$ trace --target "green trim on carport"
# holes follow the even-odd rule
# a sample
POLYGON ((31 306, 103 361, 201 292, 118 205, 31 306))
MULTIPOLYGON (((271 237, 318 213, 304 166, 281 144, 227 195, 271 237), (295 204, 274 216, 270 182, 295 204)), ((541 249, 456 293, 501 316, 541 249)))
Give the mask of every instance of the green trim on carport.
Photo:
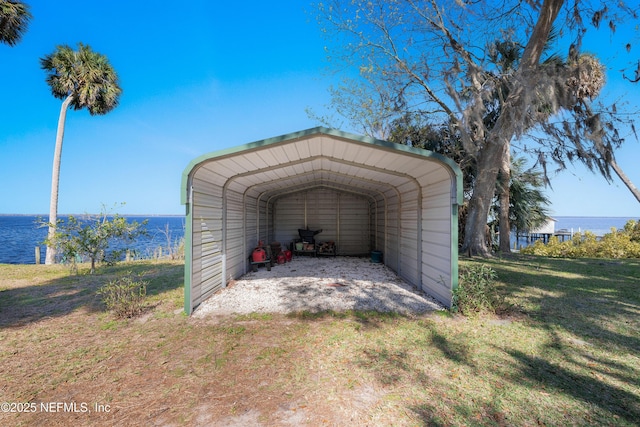
POLYGON ((191 295, 192 263, 192 210, 190 205, 186 205, 186 217, 184 247, 185 254, 184 275, 184 309, 185 313, 190 315, 193 311, 191 295))

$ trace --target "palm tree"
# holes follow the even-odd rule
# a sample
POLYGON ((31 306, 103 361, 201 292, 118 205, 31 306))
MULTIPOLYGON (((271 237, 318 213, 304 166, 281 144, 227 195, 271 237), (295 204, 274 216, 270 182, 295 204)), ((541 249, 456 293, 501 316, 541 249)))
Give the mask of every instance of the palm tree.
POLYGON ((510 204, 509 213, 511 229, 517 234, 534 229, 542 225, 548 220, 549 216, 548 206, 550 205, 550 201, 544 194, 542 190, 545 184, 543 173, 536 169, 525 169, 525 158, 515 158, 511 164, 510 204))
MULTIPOLYGON (((510 163, 508 192, 509 196, 508 217, 507 242, 510 242, 510 231, 516 232, 516 238, 523 233, 534 229, 542 225, 548 220, 550 200, 546 197, 542 190, 545 184, 544 174, 540 170, 533 168, 526 169, 526 159, 522 157, 516 157, 510 163)), ((500 222, 504 220, 503 211, 504 207, 503 194, 504 177, 499 177, 497 184, 497 196, 491 208, 490 213, 494 220, 490 222, 491 230, 499 227, 500 237, 500 243, 503 243, 502 233, 504 233, 504 227, 500 227, 500 222)))
MULTIPOLYGON (((52 242, 57 222, 57 213, 60 166, 66 114, 68 108, 72 107, 75 111, 86 107, 91 115, 102 115, 107 113, 117 106, 119 97, 122 91, 118 84, 117 74, 109 62, 106 56, 93 52, 89 46, 79 43, 77 51, 66 45, 58 46, 54 52, 40 59, 41 66, 47 73, 46 80, 55 98, 63 100, 58 123, 53 165, 48 238, 48 242, 52 242)), ((45 264, 55 264, 55 247, 48 243, 45 264)))
POLYGON ((13 46, 19 42, 22 36, 26 31, 29 21, 32 17, 29 11, 29 6, 19 1, 9 0, 0 0, 0 42, 13 46))

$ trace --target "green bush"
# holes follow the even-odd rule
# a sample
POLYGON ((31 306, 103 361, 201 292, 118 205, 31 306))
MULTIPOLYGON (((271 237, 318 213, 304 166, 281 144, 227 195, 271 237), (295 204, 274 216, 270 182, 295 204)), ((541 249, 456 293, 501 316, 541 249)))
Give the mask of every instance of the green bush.
POLYGON ((144 311, 145 307, 146 292, 147 282, 134 280, 129 272, 129 275, 124 276, 110 282, 99 289, 98 294, 102 296, 102 300, 108 310, 112 311, 117 318, 127 318, 134 317, 140 314, 144 311))
POLYGON ((116 250, 111 249, 115 243, 126 244, 134 242, 138 237, 148 233, 144 228, 148 221, 147 219, 141 223, 134 221, 130 223, 126 218, 116 214, 110 215, 104 206, 100 215, 88 215, 83 218, 77 218, 71 214, 66 221, 59 219, 55 225, 41 221, 41 226, 54 226, 56 230, 54 237, 45 239, 45 244, 56 247, 63 263, 70 263, 72 271, 77 271, 76 262, 80 260, 88 258, 91 263, 90 275, 96 272, 96 263, 103 262, 112 265, 122 258, 127 248, 116 250))
POLYGON ((522 253, 541 256, 568 258, 640 258, 640 223, 630 219, 622 230, 617 230, 613 227, 610 233, 605 234, 600 240, 593 233, 587 232, 583 234, 577 233, 568 241, 560 242, 556 236, 552 237, 547 244, 537 240, 533 245, 522 249, 522 253))
POLYGON ((459 281, 458 286, 453 292, 453 310, 461 313, 465 315, 476 313, 497 313, 501 311, 505 308, 505 303, 504 299, 497 290, 495 283, 497 276, 496 272, 490 267, 484 264, 467 266, 461 266, 459 272, 459 281))

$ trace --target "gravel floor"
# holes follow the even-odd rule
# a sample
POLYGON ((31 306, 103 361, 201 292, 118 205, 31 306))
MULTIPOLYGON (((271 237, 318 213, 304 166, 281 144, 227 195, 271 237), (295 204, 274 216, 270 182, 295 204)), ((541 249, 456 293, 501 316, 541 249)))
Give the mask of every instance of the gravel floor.
POLYGON ((384 312, 395 312, 403 314, 419 314, 444 308, 432 298, 408 284, 383 264, 373 264, 368 258, 340 257, 313 258, 309 257, 295 257, 292 262, 274 266, 270 272, 262 266, 257 272, 248 273, 202 303, 193 314, 197 317, 204 317, 208 315, 241 314, 260 312, 283 313, 305 311, 315 312, 329 310, 337 311, 354 310, 372 310, 384 312))

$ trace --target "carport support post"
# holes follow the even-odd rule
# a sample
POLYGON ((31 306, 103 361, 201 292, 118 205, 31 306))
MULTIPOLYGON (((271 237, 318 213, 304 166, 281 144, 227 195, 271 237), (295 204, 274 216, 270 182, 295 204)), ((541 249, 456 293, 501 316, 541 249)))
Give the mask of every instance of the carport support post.
POLYGON ((341 215, 340 209, 341 193, 337 193, 337 206, 336 211, 337 209, 336 222, 336 248, 340 248, 340 213, 341 215))
POLYGON ((416 207, 417 211, 417 225, 418 238, 417 245, 418 258, 416 267, 417 269, 417 280, 420 285, 420 289, 424 290, 425 286, 424 286, 422 273, 423 271, 423 229, 422 214, 424 201, 423 199, 422 188, 418 185, 418 202, 416 207))
POLYGON ((451 288, 452 292, 458 287, 459 273, 459 254, 458 250, 459 230, 458 216, 459 214, 459 206, 456 199, 452 200, 451 231, 451 270, 451 288))
POLYGON ((224 289, 227 287, 226 270, 226 262, 227 232, 227 189, 229 182, 227 180, 223 186, 222 193, 222 218, 221 233, 222 237, 221 248, 221 285, 224 289))
POLYGON ((305 192, 304 195, 304 227, 307 228, 308 228, 307 209, 307 192, 305 192))
POLYGON ((186 209, 185 230, 185 240, 184 249, 185 253, 184 272, 184 310, 187 315, 191 315, 193 310, 191 294, 192 276, 192 261, 193 245, 192 241, 193 235, 192 216, 190 207, 190 203, 192 200, 192 192, 193 188, 190 184, 189 189, 189 202, 185 204, 186 209))

